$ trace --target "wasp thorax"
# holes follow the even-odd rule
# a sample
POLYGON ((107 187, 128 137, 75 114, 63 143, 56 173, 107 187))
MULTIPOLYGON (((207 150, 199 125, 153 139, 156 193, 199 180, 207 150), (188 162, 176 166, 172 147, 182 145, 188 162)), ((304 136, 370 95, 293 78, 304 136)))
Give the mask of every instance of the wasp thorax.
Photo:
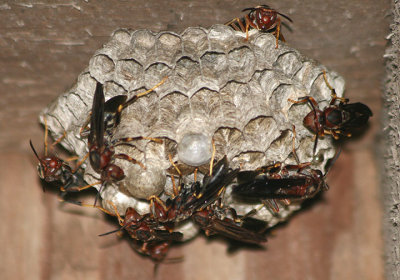
POLYGON ((211 139, 205 135, 200 133, 191 133, 184 135, 178 145, 178 154, 179 160, 186 164, 193 166, 199 166, 204 164, 210 161, 212 152, 212 148, 211 139))

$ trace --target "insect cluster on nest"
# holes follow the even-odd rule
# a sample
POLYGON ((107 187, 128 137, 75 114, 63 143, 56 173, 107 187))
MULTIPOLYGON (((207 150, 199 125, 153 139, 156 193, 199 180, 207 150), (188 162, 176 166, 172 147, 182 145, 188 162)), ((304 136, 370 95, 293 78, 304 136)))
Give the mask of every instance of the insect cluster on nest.
POLYGON ((115 31, 109 42, 94 54, 87 69, 79 75, 76 85, 46 108, 39 118, 59 142, 81 159, 73 170, 68 163, 54 156, 38 156, 40 177, 49 182, 59 182, 63 200, 79 204, 83 203, 68 200, 68 194, 95 187, 99 192, 93 203, 101 200, 102 206, 94 206, 109 214, 117 216, 122 228, 130 235, 137 250, 158 262, 163 260, 171 243, 195 237, 200 227, 207 235, 218 234, 245 242, 258 244, 267 241, 263 233, 246 227, 246 220, 255 219, 265 221, 265 229, 287 219, 290 214, 299 209, 302 202, 327 189, 325 165, 336 153, 331 137, 322 137, 329 133, 336 139, 339 134, 349 135, 351 130, 365 124, 372 113, 365 104, 349 102, 343 98, 344 82, 340 76, 283 43, 280 16, 287 17, 265 5, 249 9, 248 15, 233 20, 224 25, 215 25, 208 29, 197 27, 187 29, 181 33, 122 30, 115 31))

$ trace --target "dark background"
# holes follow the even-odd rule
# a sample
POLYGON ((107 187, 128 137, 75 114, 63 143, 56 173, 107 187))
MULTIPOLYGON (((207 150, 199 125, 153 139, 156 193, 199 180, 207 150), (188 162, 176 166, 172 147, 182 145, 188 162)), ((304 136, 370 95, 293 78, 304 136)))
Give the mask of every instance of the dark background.
POLYGON ((282 27, 287 43, 341 74, 346 79, 346 96, 353 101, 360 101, 370 106, 374 113, 369 130, 361 137, 346 142, 341 156, 328 176, 330 190, 304 211, 294 216, 288 223, 273 230, 265 249, 261 250, 240 249, 230 254, 226 240, 201 238, 170 250, 169 257, 185 257, 180 263, 159 265, 157 278, 162 279, 332 279, 383 279, 383 244, 381 234, 382 214, 374 154, 375 140, 379 137, 380 97, 384 74, 383 57, 390 20, 390 1, 307 0, 285 0, 262 3, 254 1, 215 1, 207 0, 185 1, 78 1, 32 1, 26 0, 0 4, 0 216, 2 223, 0 230, 1 273, 4 279, 140 279, 153 278, 153 265, 151 261, 136 254, 127 242, 112 235, 100 238, 98 234, 117 228, 97 210, 60 205, 54 192, 43 193, 35 168, 36 162, 28 144, 30 138, 42 152, 43 132, 37 121, 38 114, 45 106, 73 84, 77 76, 87 65, 92 54, 106 42, 113 30, 122 27, 135 29, 146 28, 156 31, 169 30, 180 32, 191 25, 207 27, 243 15, 241 9, 267 3, 292 18, 291 31, 282 27))

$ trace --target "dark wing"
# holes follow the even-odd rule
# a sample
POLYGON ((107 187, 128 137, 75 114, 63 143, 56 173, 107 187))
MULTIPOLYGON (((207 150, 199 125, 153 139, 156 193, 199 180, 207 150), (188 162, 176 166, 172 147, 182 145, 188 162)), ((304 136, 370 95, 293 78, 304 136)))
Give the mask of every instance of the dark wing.
POLYGON ((218 198, 218 194, 223 188, 231 183, 237 174, 238 170, 230 170, 228 164, 226 156, 218 162, 214 167, 212 176, 206 175, 203 180, 199 193, 196 193, 196 197, 198 197, 198 199, 191 200, 186 206, 185 204, 185 210, 190 208, 194 211, 199 209, 203 209, 214 202, 218 198))
POLYGON ((348 129, 355 128, 365 125, 373 114, 369 107, 362 103, 358 102, 356 103, 344 104, 340 106, 344 110, 345 114, 345 122, 343 126, 344 129, 348 129))
POLYGON ((265 176, 259 176, 250 181, 243 182, 238 185, 233 186, 232 191, 233 195, 240 198, 245 200, 249 200, 260 201, 266 199, 284 199, 297 198, 300 196, 293 194, 287 194, 285 193, 295 188, 306 184, 306 178, 288 178, 272 179, 265 176))
POLYGON ((99 147, 103 147, 104 135, 104 102, 105 102, 103 90, 103 86, 101 83, 97 82, 96 88, 93 100, 92 109, 91 119, 90 123, 91 127, 90 128, 90 132, 88 140, 89 145, 95 144, 99 147))
POLYGON ((116 96, 115 96, 106 101, 104 105, 104 111, 107 112, 113 113, 117 112, 119 107, 124 104, 127 98, 127 96, 125 95, 118 95, 116 96))
POLYGON ((118 95, 113 97, 106 101, 104 105, 105 119, 106 122, 111 122, 112 120, 112 125, 113 127, 117 126, 120 122, 120 121, 122 106, 126 101, 128 96, 124 95, 118 95))
POLYGON ((228 219, 222 220, 217 218, 213 218, 210 222, 207 229, 214 233, 219 234, 228 238, 240 241, 240 242, 256 244, 262 243, 267 241, 265 235, 251 231, 245 228, 235 224, 234 222, 228 219))
POLYGON ((166 230, 155 230, 154 232, 157 240, 164 240, 177 241, 181 241, 183 237, 183 234, 179 232, 170 232, 166 230))

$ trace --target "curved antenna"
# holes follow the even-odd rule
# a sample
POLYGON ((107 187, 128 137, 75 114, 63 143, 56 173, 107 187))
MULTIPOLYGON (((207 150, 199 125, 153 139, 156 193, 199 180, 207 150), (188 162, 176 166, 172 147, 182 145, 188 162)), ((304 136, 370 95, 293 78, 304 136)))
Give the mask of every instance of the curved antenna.
POLYGON ((289 17, 284 14, 278 12, 276 13, 290 21, 292 24, 293 22, 293 20, 289 17))
POLYGON ((30 138, 29 143, 30 141, 30 145, 35 155, 41 164, 41 159, 38 155, 35 149, 31 140, 30 138))
POLYGON ((125 226, 127 225, 123 226, 118 229, 108 232, 101 234, 97 235, 100 236, 104 236, 118 232, 127 227, 125 226))

